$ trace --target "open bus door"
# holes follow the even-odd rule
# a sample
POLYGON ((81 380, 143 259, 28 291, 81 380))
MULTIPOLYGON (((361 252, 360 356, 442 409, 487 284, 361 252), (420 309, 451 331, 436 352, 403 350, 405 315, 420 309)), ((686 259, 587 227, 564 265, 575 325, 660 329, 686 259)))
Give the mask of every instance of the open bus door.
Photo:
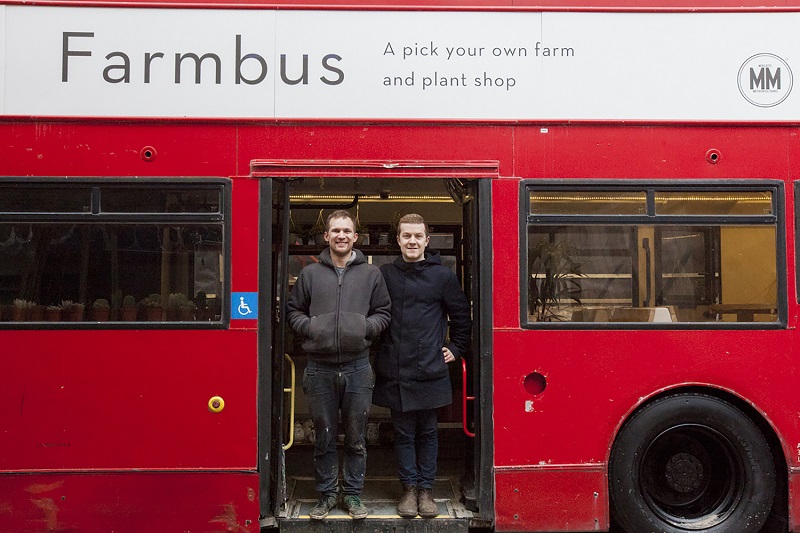
MULTIPOLYGON (((298 242, 294 234, 304 217, 312 220, 325 209, 348 208, 355 214, 369 213, 371 241, 357 246, 376 264, 394 259, 400 251, 388 251, 392 213, 381 214, 351 193, 354 187, 378 196, 416 193, 420 189, 441 189, 453 218, 453 225, 439 224, 440 230, 456 228, 451 235, 439 235, 443 242, 453 242, 449 252, 474 308, 473 344, 464 375, 468 383, 461 383, 461 366, 454 373, 454 407, 440 427, 440 459, 434 496, 441 510, 437 519, 401 519, 395 512, 401 492, 395 468, 391 423, 374 406, 367 432, 368 442, 367 474, 362 499, 370 510, 365 527, 465 531, 471 526, 491 525, 493 509, 491 465, 490 386, 480 384, 490 372, 491 311, 490 180, 448 177, 441 169, 427 169, 422 178, 411 180, 407 170, 397 165, 359 169, 368 179, 353 178, 354 169, 319 169, 306 163, 301 169, 285 162, 254 162, 254 174, 261 178, 259 351, 259 454, 262 526, 275 526, 287 531, 308 529, 311 521, 307 514, 316 499, 313 476, 313 437, 309 437, 308 423, 301 383, 304 358, 285 323, 285 304, 291 283, 304 263, 315 260, 324 243, 313 245, 303 239, 298 242), (312 203, 334 191, 337 203, 312 203), (454 184, 460 188, 460 197, 450 190, 454 184), (351 194, 351 202, 341 200, 351 194)), ((323 523, 326 531, 355 526, 344 510, 332 511, 323 523)))
POLYGON ((285 492, 285 480, 283 471, 284 433, 273 429, 285 426, 283 415, 287 404, 285 393, 289 393, 288 406, 292 407, 294 381, 291 375, 288 383, 284 376, 286 372, 285 357, 285 336, 284 304, 287 292, 287 284, 280 281, 286 276, 288 256, 289 186, 284 180, 261 179, 259 188, 260 204, 259 229, 259 278, 258 373, 259 404, 258 409, 258 463, 260 474, 260 511, 262 527, 277 525, 276 517, 280 515, 285 492))
POLYGON ((494 519, 492 460, 492 365, 492 273, 493 257, 491 243, 491 179, 481 179, 466 182, 467 194, 471 200, 463 204, 464 236, 470 253, 465 253, 465 269, 470 283, 465 288, 468 298, 472 305, 473 320, 471 357, 463 362, 465 372, 463 387, 464 432, 470 437, 468 442, 470 462, 467 471, 473 478, 466 478, 463 484, 466 507, 475 512, 474 526, 490 526, 494 519))

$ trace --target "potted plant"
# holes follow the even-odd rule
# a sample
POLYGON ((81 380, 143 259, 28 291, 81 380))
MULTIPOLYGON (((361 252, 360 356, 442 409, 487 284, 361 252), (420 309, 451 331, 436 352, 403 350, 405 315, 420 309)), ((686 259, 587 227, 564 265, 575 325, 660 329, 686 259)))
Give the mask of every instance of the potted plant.
POLYGON ((45 321, 50 322, 59 322, 61 319, 61 313, 62 309, 60 305, 50 305, 45 308, 44 317, 45 321))
POLYGON ((189 300, 185 294, 178 292, 180 293, 172 293, 168 296, 167 313, 167 320, 172 321, 190 321, 194 320, 194 311, 196 306, 193 301, 189 300))
POLYGON ((12 305, 12 321, 18 322, 27 321, 29 316, 29 310, 32 304, 33 303, 23 299, 14 299, 12 305))
MULTIPOLYGON (((363 244, 366 240, 368 236, 368 228, 362 225, 360 221, 360 212, 359 207, 360 206, 356 205, 355 224, 355 231, 358 236, 355 245, 359 246, 363 244)), ((370 239, 370 245, 372 242, 370 239)))
POLYGON ((390 247, 398 247, 397 237, 399 230, 399 222, 403 215, 398 211, 394 211, 391 218, 389 231, 387 237, 387 245, 390 247))
POLYGON ((29 313, 28 321, 40 322, 44 320, 44 316, 45 306, 37 304, 34 302, 30 302, 29 313))
POLYGON ((62 313, 64 321, 78 322, 83 320, 84 314, 84 304, 75 302, 71 300, 63 300, 61 303, 62 313))
POLYGON ((179 314, 178 319, 182 321, 195 321, 195 310, 196 306, 194 302, 188 299, 182 303, 179 310, 179 314))
POLYGON ((313 244, 320 246, 325 245, 324 234, 326 230, 325 223, 323 216, 323 211, 321 208, 316 221, 309 231, 310 236, 313 240, 313 244))
POLYGON ((566 318, 560 311, 562 300, 571 300, 579 304, 581 303, 579 297, 581 289, 579 278, 585 277, 580 271, 581 265, 577 264, 572 257, 573 249, 566 241, 550 242, 549 237, 544 237, 529 250, 528 259, 529 291, 529 311, 535 321, 545 322, 550 321, 560 321, 566 318))
POLYGON ((163 311, 161 295, 157 293, 151 293, 140 302, 145 309, 145 316, 147 321, 161 321, 163 318, 163 311))
POLYGON ((291 245, 304 244, 303 240, 302 232, 302 228, 298 227, 295 223, 290 212, 289 217, 289 225, 288 244, 291 245))
POLYGON ((94 321, 108 321, 110 316, 110 312, 111 308, 107 299, 99 298, 93 302, 92 308, 93 316, 94 321))
POLYGON ((122 306, 120 309, 120 317, 122 321, 135 321, 137 317, 137 312, 136 301, 133 295, 126 295, 122 301, 122 306))

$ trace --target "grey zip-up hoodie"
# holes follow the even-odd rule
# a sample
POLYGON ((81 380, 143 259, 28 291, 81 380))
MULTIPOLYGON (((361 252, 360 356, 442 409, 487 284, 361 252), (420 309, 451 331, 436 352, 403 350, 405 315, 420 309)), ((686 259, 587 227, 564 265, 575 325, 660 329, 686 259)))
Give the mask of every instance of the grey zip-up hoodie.
POLYGON ((302 345, 310 360, 337 363, 347 362, 368 357, 372 340, 388 327, 390 320, 391 303, 385 281, 378 268, 366 262, 364 256, 359 250, 355 250, 341 277, 332 262, 329 249, 325 249, 319 256, 319 262, 306 266, 298 277, 287 302, 287 321, 292 330, 304 337, 302 345))

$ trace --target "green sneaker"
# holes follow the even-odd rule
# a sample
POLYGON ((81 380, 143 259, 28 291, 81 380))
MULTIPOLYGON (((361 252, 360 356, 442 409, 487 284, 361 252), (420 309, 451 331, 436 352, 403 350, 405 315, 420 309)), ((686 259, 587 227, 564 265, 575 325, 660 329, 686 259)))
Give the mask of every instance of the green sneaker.
POLYGON ((348 512, 353 519, 364 519, 369 513, 367 508, 361 501, 358 495, 345 495, 343 498, 343 506, 348 512))
POLYGON ((310 511, 309 515, 311 519, 320 520, 324 519, 335 506, 337 505, 338 497, 336 493, 327 493, 329 494, 322 495, 318 501, 310 511))

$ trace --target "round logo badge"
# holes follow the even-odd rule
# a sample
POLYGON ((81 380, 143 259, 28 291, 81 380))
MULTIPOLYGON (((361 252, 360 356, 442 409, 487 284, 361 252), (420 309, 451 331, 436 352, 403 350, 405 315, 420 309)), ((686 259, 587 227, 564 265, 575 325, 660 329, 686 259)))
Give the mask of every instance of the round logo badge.
POLYGON ((793 75, 788 63, 776 55, 767 53, 762 53, 751 56, 743 63, 738 73, 738 86, 743 97, 752 104, 759 107, 773 107, 784 101, 790 94, 793 83, 793 75))

